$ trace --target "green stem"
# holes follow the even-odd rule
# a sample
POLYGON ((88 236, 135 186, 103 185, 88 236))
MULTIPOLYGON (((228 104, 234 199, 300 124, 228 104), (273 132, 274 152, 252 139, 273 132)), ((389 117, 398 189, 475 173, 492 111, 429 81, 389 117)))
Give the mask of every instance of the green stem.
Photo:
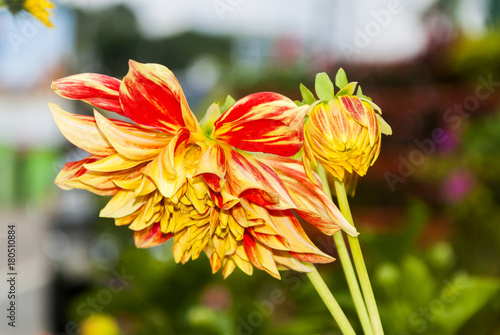
POLYGON ((311 264, 309 267, 312 271, 306 274, 310 280, 330 312, 337 323, 343 334, 356 335, 352 327, 344 313, 317 270, 315 266, 311 264))
MULTIPOLYGON (((347 250, 342 233, 342 230, 333 235, 339 256, 353 301, 364 332, 367 335, 372 335, 373 333, 372 327, 365 303, 362 296, 356 275, 355 274, 351 259, 347 250)), ((321 178, 323 189, 328 196, 332 199, 331 192, 328 182, 325 170, 320 164, 318 167, 318 174, 321 178)))
MULTIPOLYGON (((348 239, 353 257, 356 270, 364 297, 370 318, 373 329, 376 335, 380 335, 384 334, 378 310, 368 274, 364 260, 358 238, 348 235, 348 239)), ((336 179, 335 180, 335 187, 340 209, 345 218, 354 226, 354 225, 345 189, 344 183, 336 179)))

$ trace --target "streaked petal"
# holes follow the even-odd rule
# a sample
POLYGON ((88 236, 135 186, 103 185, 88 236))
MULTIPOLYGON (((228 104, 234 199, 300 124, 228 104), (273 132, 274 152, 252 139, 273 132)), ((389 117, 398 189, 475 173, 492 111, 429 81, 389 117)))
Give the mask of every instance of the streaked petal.
POLYGON ((49 108, 58 127, 61 132, 71 143, 85 151, 95 155, 104 156, 115 154, 117 152, 99 129, 94 118, 89 116, 85 116, 69 113, 65 111, 57 105, 49 102, 49 108))
POLYGON ((249 154, 240 153, 235 150, 231 150, 230 152, 226 153, 227 167, 226 177, 231 193, 239 197, 243 196, 263 205, 273 204, 280 202, 291 203, 291 199, 280 179, 273 170, 249 154))
POLYGON ((226 172, 226 155, 224 151, 220 145, 210 145, 201 157, 197 166, 196 170, 195 175, 204 174, 211 174, 215 175, 220 178, 225 178, 226 172))
POLYGON ((120 86, 120 101, 126 115, 136 123, 158 129, 173 135, 180 128, 185 127, 194 132, 200 131, 200 127, 197 120, 190 110, 181 87, 174 75, 168 68, 158 64, 143 64, 130 60, 129 63, 129 71, 123 80, 120 86))
POLYGON ((290 252, 290 255, 304 262, 315 263, 320 263, 322 264, 334 262, 335 258, 328 256, 327 257, 320 255, 314 254, 300 253, 290 252))
POLYGON ((363 104, 363 108, 365 109, 364 117, 365 115, 365 124, 367 125, 369 138, 370 146, 374 147, 378 134, 379 136, 379 129, 377 119, 377 115, 369 105, 365 104, 363 104))
POLYGON ((82 100, 96 107, 115 112, 122 115, 125 115, 121 107, 119 99, 119 94, 120 80, 115 78, 103 75, 90 73, 84 73, 66 77, 55 81, 52 84, 52 88, 57 94, 66 98, 73 99, 82 100))
POLYGON ((345 95, 347 96, 342 96, 338 97, 342 106, 343 110, 357 122, 361 125, 366 126, 365 119, 365 111, 362 103, 360 99, 356 96, 349 96, 345 95))
POLYGON ((160 224, 158 222, 142 230, 134 232, 134 240, 136 247, 141 248, 147 248, 156 246, 165 242, 173 236, 173 234, 163 234, 160 228, 160 224))
POLYGON ((101 157, 95 156, 89 156, 84 159, 79 161, 71 162, 66 163, 57 176, 55 180, 55 184, 61 188, 67 190, 73 189, 73 186, 67 185, 67 182, 74 180, 79 177, 83 175, 87 170, 83 164, 92 163, 102 158, 101 157))
POLYGON ((274 168, 280 178, 288 190, 291 197, 296 207, 294 209, 299 215, 315 226, 325 234, 330 235, 336 232, 341 228, 347 233, 353 236, 357 236, 358 232, 343 216, 335 205, 318 185, 321 183, 315 173, 316 183, 311 182, 304 172, 304 168, 300 162, 282 157, 267 157, 269 159, 261 158, 269 165, 274 168))
POLYGON ((248 233, 244 235, 243 243, 244 247, 249 259, 254 266, 269 273, 272 276, 278 279, 281 278, 275 262, 273 258, 273 254, 271 250, 253 239, 248 233))
POLYGON ((268 92, 263 92, 250 95, 236 102, 215 122, 214 137, 239 149, 252 152, 263 152, 286 156, 291 156, 298 152, 302 144, 303 137, 302 126, 308 105, 299 107, 291 100, 280 94, 268 92))
POLYGON ((146 130, 131 124, 126 128, 121 126, 106 118, 96 111, 94 111, 96 121, 100 131, 106 136, 106 138, 112 145, 116 151, 125 157, 132 160, 146 160, 151 159, 158 155, 170 141, 173 136, 167 136, 166 134, 151 130, 146 130))

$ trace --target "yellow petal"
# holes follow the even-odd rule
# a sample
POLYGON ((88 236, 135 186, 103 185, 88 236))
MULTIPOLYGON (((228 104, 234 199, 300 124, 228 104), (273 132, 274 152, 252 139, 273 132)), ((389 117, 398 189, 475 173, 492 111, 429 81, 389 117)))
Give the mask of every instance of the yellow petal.
POLYGON ((129 215, 133 213, 147 202, 147 197, 136 197, 133 191, 124 190, 117 193, 100 212, 100 217, 113 217, 117 218, 122 217, 129 215))
POLYGON ((173 137, 167 134, 152 130, 148 130, 135 126, 131 124, 126 127, 122 127, 107 119, 98 112, 94 111, 96 121, 99 128, 118 153, 131 160, 146 160, 151 159, 158 155, 173 137))
POLYGON ((84 167, 89 170, 94 171, 105 172, 109 172, 120 171, 132 168, 138 166, 145 161, 136 161, 128 159, 123 156, 119 154, 113 155, 89 164, 84 164, 84 167))
POLYGON ((117 152, 99 129, 94 118, 89 116, 85 116, 68 113, 56 104, 49 103, 49 107, 56 123, 63 136, 76 146, 87 152, 100 156, 106 156, 115 154, 117 152))

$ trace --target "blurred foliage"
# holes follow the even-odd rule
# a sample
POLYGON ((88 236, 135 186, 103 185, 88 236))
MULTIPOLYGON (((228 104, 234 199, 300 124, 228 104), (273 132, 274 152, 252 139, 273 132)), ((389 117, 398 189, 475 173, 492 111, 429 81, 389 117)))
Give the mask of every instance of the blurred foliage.
POLYGON ((500 40, 500 30, 493 30, 478 39, 460 39, 448 52, 451 63, 451 70, 465 78, 474 80, 481 75, 486 76, 491 75, 495 78, 500 78, 500 63, 498 60, 500 57, 500 43, 497 42, 500 40))
POLYGON ((198 55, 210 54, 227 63, 230 52, 230 39, 223 37, 216 37, 192 33, 186 33, 175 36, 163 38, 154 38, 145 36, 139 28, 136 18, 128 7, 122 5, 111 7, 105 10, 97 12, 80 11, 77 13, 78 23, 77 47, 79 51, 77 57, 79 64, 78 69, 86 68, 90 71, 104 73, 121 78, 128 72, 128 60, 132 59, 140 62, 151 63, 168 64, 169 69, 185 69, 198 55))

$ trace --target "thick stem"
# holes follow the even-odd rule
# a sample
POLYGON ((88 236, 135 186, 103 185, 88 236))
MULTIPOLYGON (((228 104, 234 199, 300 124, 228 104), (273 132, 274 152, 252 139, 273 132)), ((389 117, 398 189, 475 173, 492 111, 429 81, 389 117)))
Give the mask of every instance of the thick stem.
POLYGON ((310 280, 330 312, 337 323, 343 334, 356 335, 352 327, 344 313, 322 278, 316 268, 316 267, 311 264, 310 266, 311 272, 307 273, 307 275, 310 280))
MULTIPOLYGON (((353 257, 356 270, 360 283, 373 329, 376 335, 380 335, 384 334, 378 310, 366 267, 359 242, 358 238, 348 235, 348 239, 353 257)), ((335 178, 335 187, 340 209, 345 218, 353 225, 354 225, 346 194, 345 188, 343 183, 335 178)))
MULTIPOLYGON (((334 239, 338 252, 339 256, 353 301, 364 332, 367 335, 372 335, 373 331, 369 316, 361 292, 355 272, 353 267, 352 262, 346 247, 342 233, 342 230, 334 234, 334 239)), ((323 189, 327 195, 331 198, 331 191, 328 182, 325 170, 320 164, 318 167, 318 174, 321 178, 323 189)))

